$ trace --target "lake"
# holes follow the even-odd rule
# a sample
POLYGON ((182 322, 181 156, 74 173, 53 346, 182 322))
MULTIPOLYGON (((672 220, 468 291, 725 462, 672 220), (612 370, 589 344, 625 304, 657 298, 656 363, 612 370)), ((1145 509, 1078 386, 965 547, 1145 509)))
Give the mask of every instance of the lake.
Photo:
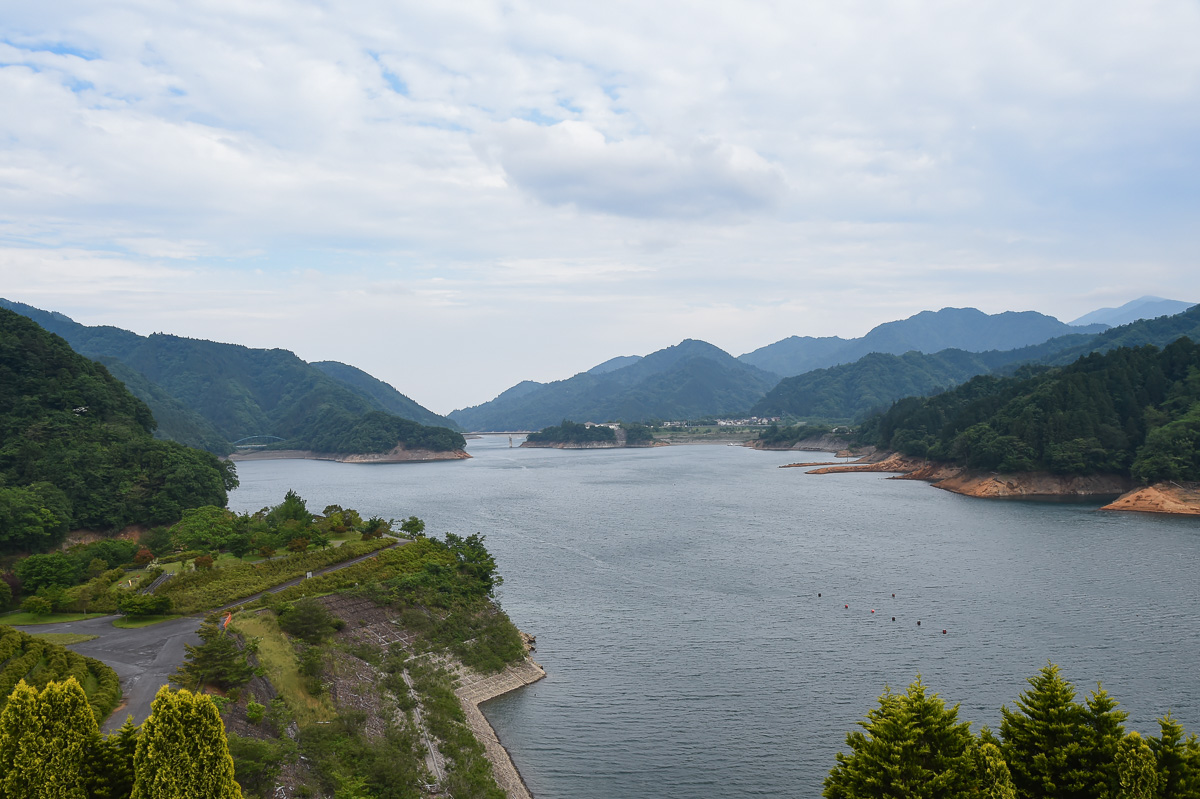
POLYGON ((712 445, 588 451, 510 448, 507 436, 470 440, 470 461, 423 464, 356 465, 316 461, 239 462, 240 486, 229 506, 244 512, 280 502, 290 487, 317 512, 331 502, 396 519, 416 514, 427 522, 427 534, 483 532, 506 581, 497 596, 518 627, 537 636, 537 655, 549 679, 483 706, 537 799, 613 799, 617 797, 817 796, 848 731, 872 708, 885 685, 901 691, 918 675, 950 704, 960 703, 960 718, 998 729, 1000 705, 1013 702, 1040 667, 1053 660, 1084 697, 1100 679, 1131 716, 1125 727, 1157 735, 1156 718, 1170 710, 1189 732, 1200 732, 1199 637, 1196 619, 1200 520, 1102 512, 1093 504, 1018 502, 967 498, 877 473, 811 476, 781 464, 829 457, 712 445))

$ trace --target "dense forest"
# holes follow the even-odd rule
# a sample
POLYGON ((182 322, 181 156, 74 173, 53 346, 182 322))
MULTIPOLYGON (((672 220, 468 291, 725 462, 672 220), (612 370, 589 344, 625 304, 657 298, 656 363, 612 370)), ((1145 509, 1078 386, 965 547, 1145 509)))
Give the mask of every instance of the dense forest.
POLYGON ((212 454, 152 438, 153 420, 149 408, 133 396, 101 365, 75 353, 66 342, 21 315, 0 309, 0 551, 41 550, 56 544, 72 528, 115 530, 132 523, 161 524, 176 521, 184 509, 212 504, 223 505, 236 480, 232 465, 221 462, 212 454))
POLYGON ((400 443, 408 449, 447 451, 463 449, 466 445, 464 437, 459 433, 444 427, 430 427, 391 414, 375 411, 357 416, 340 409, 325 407, 316 412, 286 441, 279 444, 277 448, 310 450, 322 453, 381 453, 390 451, 400 443))
POLYGON ((233 450, 231 443, 250 436, 272 436, 288 440, 285 447, 330 452, 385 452, 402 443, 411 448, 429 448, 428 442, 453 440, 420 422, 432 420, 448 426, 454 423, 428 411, 385 384, 356 369, 339 363, 309 364, 285 349, 268 350, 162 334, 143 336, 115 327, 81 325, 64 316, 0 299, 0 306, 7 306, 64 338, 78 353, 113 365, 119 380, 152 409, 165 437, 222 455, 233 450), (370 440, 388 426, 400 432, 400 438, 376 443, 373 449, 355 449, 355 441, 370 440), (339 441, 319 428, 321 419, 334 420, 350 437, 339 441), (397 410, 404 410, 395 422, 382 423, 374 414, 393 416, 397 410))
POLYGON ((1200 347, 1185 336, 1162 349, 1149 345, 1090 354, 1062 368, 1027 367, 1014 377, 981 376, 936 397, 902 399, 887 412, 868 421, 858 433, 863 440, 913 456, 961 463, 971 468, 1012 472, 1046 470, 1061 474, 1113 473, 1129 475, 1140 481, 1200 480, 1200 347))

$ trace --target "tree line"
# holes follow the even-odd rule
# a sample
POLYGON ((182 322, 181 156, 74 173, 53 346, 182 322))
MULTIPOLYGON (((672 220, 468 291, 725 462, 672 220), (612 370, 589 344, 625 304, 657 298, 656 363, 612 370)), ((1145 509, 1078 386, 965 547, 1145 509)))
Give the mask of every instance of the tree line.
POLYGON ((981 376, 939 396, 906 398, 863 425, 859 439, 906 455, 960 463, 970 468, 1006 472, 1045 470, 1060 474, 1120 473, 1146 483, 1164 480, 1200 480, 1200 347, 1184 336, 1160 350, 1152 345, 1090 354, 1063 368, 1024 367, 1013 377, 981 376))
POLYGON ((1082 702, 1076 701, 1075 689, 1052 663, 1035 675, 1012 708, 1004 707, 998 736, 986 727, 973 736, 969 723, 958 721, 958 705, 949 708, 918 679, 903 693, 884 692, 857 731, 847 734, 847 752, 838 753, 836 764, 823 784, 826 799, 904 798, 939 799, 978 797, 989 799, 1195 799, 1200 796, 1200 742, 1168 714, 1159 720, 1159 735, 1149 737, 1123 728, 1128 714, 1118 709, 1118 702, 1099 686, 1082 702))

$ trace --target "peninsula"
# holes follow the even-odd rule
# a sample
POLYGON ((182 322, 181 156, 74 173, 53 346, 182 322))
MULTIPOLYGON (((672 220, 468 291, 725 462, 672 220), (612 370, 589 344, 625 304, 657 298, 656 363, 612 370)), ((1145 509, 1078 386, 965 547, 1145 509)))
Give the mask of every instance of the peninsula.
POLYGON ((537 432, 530 433, 520 447, 527 448, 587 449, 642 448, 668 445, 654 437, 647 426, 635 424, 608 424, 578 423, 564 419, 559 425, 547 427, 537 432))

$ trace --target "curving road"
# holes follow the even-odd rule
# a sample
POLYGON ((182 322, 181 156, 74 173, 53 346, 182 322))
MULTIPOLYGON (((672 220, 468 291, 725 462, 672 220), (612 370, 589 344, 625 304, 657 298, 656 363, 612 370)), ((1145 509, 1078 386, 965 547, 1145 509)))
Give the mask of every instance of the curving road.
MULTIPOLYGON (((13 627, 28 633, 78 633, 100 636, 93 640, 70 645, 70 649, 80 654, 100 660, 113 668, 119 676, 123 694, 123 702, 102 725, 103 732, 114 732, 123 724, 127 715, 132 715, 134 723, 140 725, 149 715, 151 702, 159 689, 183 662, 186 654, 185 644, 198 645, 200 640, 196 633, 204 616, 213 611, 206 611, 195 615, 136 629, 115 628, 111 625, 119 616, 107 616, 81 621, 13 627)), ((318 576, 355 565, 408 542, 403 538, 391 545, 313 573, 318 576)), ((302 576, 217 609, 224 610, 248 603, 267 593, 275 593, 307 579, 302 576)))

